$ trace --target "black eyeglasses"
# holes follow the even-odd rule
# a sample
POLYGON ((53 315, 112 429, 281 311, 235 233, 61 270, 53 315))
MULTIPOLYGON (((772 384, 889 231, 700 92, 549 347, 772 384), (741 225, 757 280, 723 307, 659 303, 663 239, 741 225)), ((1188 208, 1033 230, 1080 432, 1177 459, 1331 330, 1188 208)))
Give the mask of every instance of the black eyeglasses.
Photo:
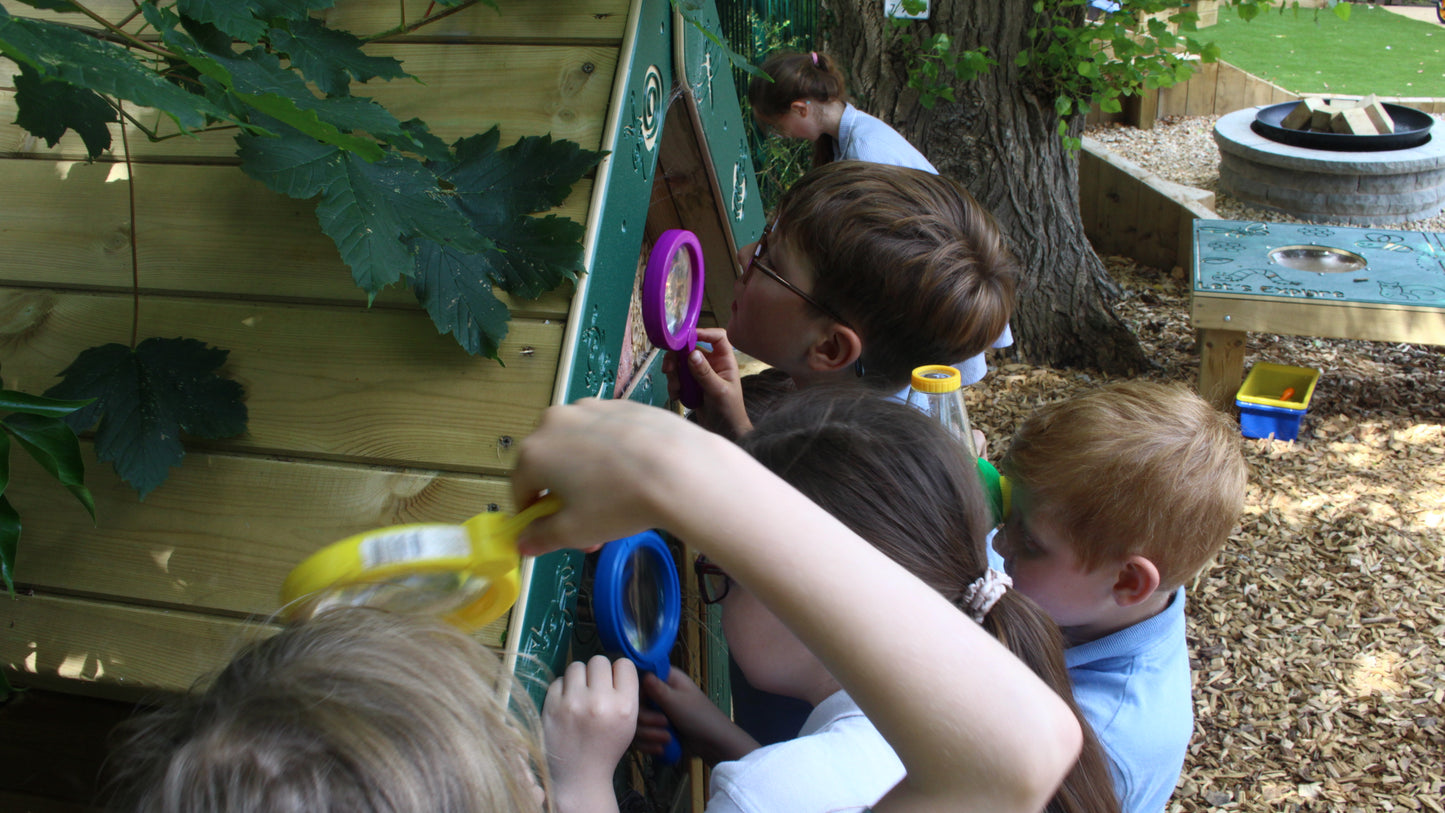
POLYGON ((728 594, 732 581, 725 571, 702 556, 698 556, 694 563, 694 569, 697 579, 699 592, 704 604, 714 604, 720 601, 728 594))
POLYGON ((744 286, 748 283, 754 267, 841 325, 853 329, 851 324, 834 310, 830 308, 780 275, 761 260, 767 249, 767 242, 777 223, 777 218, 769 222, 757 241, 753 256, 743 275, 744 286))

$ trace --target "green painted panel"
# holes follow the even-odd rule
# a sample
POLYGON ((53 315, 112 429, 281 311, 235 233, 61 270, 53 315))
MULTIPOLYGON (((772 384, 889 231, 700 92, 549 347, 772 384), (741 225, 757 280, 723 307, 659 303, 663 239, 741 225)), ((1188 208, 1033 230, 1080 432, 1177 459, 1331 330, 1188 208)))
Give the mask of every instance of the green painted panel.
MULTIPOLYGON (((669 0, 639 0, 618 69, 626 78, 619 95, 611 100, 609 116, 617 120, 610 141, 602 146, 611 153, 599 170, 595 192, 604 201, 587 263, 590 276, 572 313, 583 322, 578 326, 576 356, 563 386, 567 402, 614 391, 638 260, 644 237, 664 120, 675 83, 674 16, 669 0)), ((736 95, 724 53, 684 21, 689 82, 697 99, 706 136, 735 238, 742 243, 753 239, 763 226, 763 216, 736 95)), ((578 589, 584 558, 577 552, 558 552, 537 560, 523 621, 517 670, 528 678, 534 699, 540 703, 547 673, 558 674, 572 653, 578 589)), ((631 399, 659 406, 666 402, 667 388, 658 357, 642 372, 631 399)), ((716 29, 717 15, 710 0, 700 10, 716 29)), ((673 115, 687 115, 680 106, 673 115)))

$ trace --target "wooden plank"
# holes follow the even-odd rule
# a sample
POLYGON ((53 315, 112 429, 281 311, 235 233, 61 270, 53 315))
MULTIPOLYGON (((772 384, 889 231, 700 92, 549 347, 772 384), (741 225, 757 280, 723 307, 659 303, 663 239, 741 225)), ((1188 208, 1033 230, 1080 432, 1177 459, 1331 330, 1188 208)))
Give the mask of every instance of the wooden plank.
POLYGON ((1152 267, 1169 270, 1178 254, 1177 239, 1179 229, 1180 209, 1165 193, 1141 181, 1139 185, 1138 234, 1134 242, 1133 257, 1140 262, 1152 267))
POLYGON ((1197 389, 1201 396, 1222 411, 1232 411, 1234 398, 1243 379, 1243 363, 1246 335, 1244 331, 1214 329, 1202 329, 1197 331, 1197 343, 1200 348, 1201 363, 1197 389))
POLYGON ((1100 194, 1098 211, 1099 233, 1105 236, 1106 251, 1113 253, 1126 253, 1138 238, 1140 210, 1140 184, 1132 177, 1117 167, 1104 165, 1100 169, 1099 186, 1100 194))
POLYGON ((117 178, 112 164, 21 160, 0 160, 0 189, 4 190, 4 212, 0 219, 0 284, 52 279, 64 285, 126 287, 132 284, 129 201, 123 166, 117 178))
MULTIPOLYGON (((410 36, 440 39, 456 38, 495 40, 515 39, 537 41, 550 41, 572 39, 602 40, 607 39, 622 40, 630 0, 499 0, 497 10, 481 4, 431 23, 410 36)), ((318 15, 332 26, 356 32, 376 33, 390 29, 402 20, 401 4, 374 2, 363 0, 345 0, 318 15)), ((405 6, 407 22, 415 22, 424 18, 429 4, 416 2, 405 6)))
POLYGON ((0 635, 0 664, 19 685, 123 699, 141 699, 159 691, 184 692, 199 678, 220 668, 244 642, 274 633, 274 626, 184 612, 120 606, 91 600, 49 596, 20 595, 7 603, 7 621, 0 635))
MULTIPOLYGON (((403 121, 417 116, 428 122, 434 134, 448 142, 485 131, 498 124, 503 146, 525 135, 551 134, 554 138, 573 140, 590 149, 599 149, 617 58, 617 49, 597 46, 546 46, 479 44, 378 44, 366 49, 371 55, 396 57, 421 83, 408 80, 378 81, 353 88, 354 94, 375 99, 403 121)), ((139 160, 235 160, 234 130, 222 130, 194 138, 184 137, 158 142, 132 137, 131 154, 139 160)), ((149 127, 172 134, 176 130, 160 113, 138 109, 132 113, 149 127)))
MULTIPOLYGON (((16 581, 43 591, 105 596, 128 603, 186 607, 205 612, 266 616, 278 611, 280 586, 293 567, 315 551, 335 541, 379 527, 420 522, 460 522, 491 507, 511 511, 510 483, 503 477, 479 477, 198 452, 188 455, 164 484, 141 501, 108 464, 96 460, 91 443, 85 441, 86 482, 96 499, 96 521, 26 456, 14 456, 14 476, 7 494, 26 523, 17 554, 16 581)), ((484 640, 496 646, 505 627, 493 624, 484 640)))
POLYGON ((1217 328, 1330 338, 1343 338, 1427 344, 1445 344, 1445 309, 1359 303, 1251 298, 1246 296, 1219 296, 1194 293, 1191 306, 1192 322, 1196 327, 1217 328))
MULTIPOLYGON (((279 297, 365 304, 365 293, 355 285, 332 240, 321 232, 312 201, 293 200, 270 190, 232 167, 139 165, 135 168, 137 208, 137 253, 143 290, 198 292, 243 297, 279 297)), ((534 301, 515 299, 499 291, 499 298, 516 313, 545 318, 565 318, 573 287, 566 285, 534 301)), ((591 179, 580 181, 565 204, 552 212, 583 223, 592 188, 591 179)), ((382 292, 379 303, 418 307, 414 295, 400 287, 382 292)))
POLYGON ((1161 118, 1187 115, 1189 87, 1193 81, 1192 76, 1191 79, 1179 84, 1159 89, 1158 96, 1157 114, 1161 118))
MULTIPOLYGON (((378 309, 309 308, 149 297, 140 306, 140 336, 188 336, 231 351, 225 369, 245 387, 250 419, 246 436, 214 443, 214 447, 497 474, 511 470, 516 440, 532 430, 538 413, 550 403, 564 324, 553 320, 514 320, 499 353, 506 364, 467 356, 449 336, 440 336, 423 313, 378 309)), ((0 289, 0 359, 9 387, 30 391, 43 391, 82 349, 109 341, 129 342, 132 302, 129 296, 64 294, 41 290, 0 289)))
POLYGON ((1195 77, 1190 80, 1190 86, 1187 115, 1194 116, 1206 116, 1215 115, 1215 104, 1217 93, 1219 62, 1200 64, 1199 70, 1195 77))
POLYGON ((1219 70, 1213 114, 1220 115, 1250 106, 1247 93, 1246 74, 1239 69, 1226 63, 1219 63, 1219 70))

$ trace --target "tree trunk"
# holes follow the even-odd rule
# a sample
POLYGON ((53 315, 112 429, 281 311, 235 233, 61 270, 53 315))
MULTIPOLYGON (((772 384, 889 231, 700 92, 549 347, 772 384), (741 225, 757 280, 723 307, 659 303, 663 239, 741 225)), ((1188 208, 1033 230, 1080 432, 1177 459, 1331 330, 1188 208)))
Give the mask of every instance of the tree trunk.
POLYGON ((1012 325, 1017 347, 1029 360, 1059 366, 1084 366, 1117 373, 1135 372, 1149 366, 1137 339, 1111 309, 1119 291, 1085 237, 1078 202, 1078 157, 1061 143, 1052 94, 1037 94, 1014 59, 1025 46, 1033 0, 931 0, 931 20, 911 22, 896 34, 882 14, 883 0, 821 0, 824 48, 847 69, 855 104, 895 126, 945 174, 960 180, 995 215, 1025 270, 1012 325), (907 88, 908 67, 915 62, 923 41, 937 31, 951 35, 957 50, 984 46, 998 64, 982 76, 968 83, 953 81, 956 102, 940 101, 931 111, 917 103, 917 92, 907 88))

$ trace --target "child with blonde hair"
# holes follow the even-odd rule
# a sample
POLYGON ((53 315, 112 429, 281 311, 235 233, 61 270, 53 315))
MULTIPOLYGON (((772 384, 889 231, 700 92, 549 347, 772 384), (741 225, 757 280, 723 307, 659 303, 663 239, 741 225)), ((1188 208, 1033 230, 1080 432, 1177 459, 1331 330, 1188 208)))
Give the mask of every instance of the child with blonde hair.
MULTIPOLYGON (((700 550, 784 633, 806 648, 894 750, 906 774, 871 806, 877 811, 940 810, 1032 813, 1045 805, 1078 759, 1084 735, 1070 705, 975 620, 728 441, 661 410, 625 401, 589 401, 547 410, 537 430, 522 442, 512 481, 515 503, 524 507, 547 491, 561 499, 561 510, 532 524, 518 540, 523 554, 536 555, 565 547, 586 549, 652 527, 668 529, 700 550)), ((545 760, 522 698, 514 700, 494 657, 469 638, 429 621, 367 609, 333 611, 287 629, 241 653, 210 685, 178 708, 140 720, 118 752, 126 791, 117 797, 118 808, 141 811, 374 812, 616 810, 608 768, 599 773, 587 765, 617 759, 633 735, 638 705, 637 673, 630 661, 575 663, 549 692, 578 714, 569 721, 548 715, 545 760)))
POLYGON ((1012 483, 1013 509, 994 545, 1018 590, 1041 605, 1059 623, 1070 646, 1065 654, 1077 701, 1110 756, 1119 797, 1129 813, 1156 813, 1164 809, 1180 775, 1193 724, 1191 680, 1186 638, 1184 584, 1193 579, 1226 541, 1240 519, 1247 475, 1237 425, 1186 387, 1133 381, 1113 384, 1040 408, 1019 427, 1001 467, 1012 483))

